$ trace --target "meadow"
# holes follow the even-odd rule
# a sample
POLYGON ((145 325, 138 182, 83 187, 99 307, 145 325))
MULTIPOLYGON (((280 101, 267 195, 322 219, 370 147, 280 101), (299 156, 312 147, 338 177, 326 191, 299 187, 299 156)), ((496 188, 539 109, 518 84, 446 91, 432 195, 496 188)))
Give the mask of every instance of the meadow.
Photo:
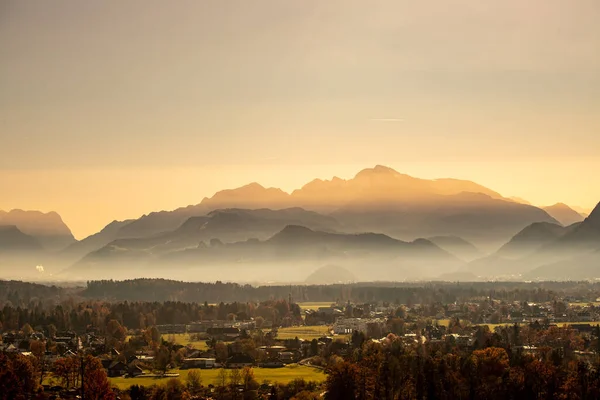
MULTIPOLYGON (((323 382, 326 378, 326 374, 317 368, 295 364, 291 364, 282 368, 253 368, 255 379, 260 383, 279 383, 286 384, 296 379, 303 379, 306 381, 323 382)), ((126 389, 133 385, 151 386, 155 384, 164 384, 171 378, 165 377, 154 376, 143 377, 127 378, 121 377, 109 378, 111 385, 119 387, 121 389, 126 389)), ((205 369, 201 370, 194 370, 200 372, 203 385, 207 385, 212 384, 216 386, 219 369, 205 369)), ((168 374, 179 373, 179 378, 184 383, 190 370, 178 370, 170 370, 168 374)))
MULTIPOLYGON (((506 322, 494 324, 490 323, 486 324, 474 324, 474 326, 487 326, 490 331, 494 331, 498 327, 512 326, 516 322, 506 322)), ((559 322, 554 324, 561 328, 569 325, 576 324, 589 323, 593 325, 597 325, 599 323, 591 322, 559 322)), ((449 323, 450 319, 444 319, 440 320, 437 320, 438 325, 447 327, 449 323)), ((520 322, 519 325, 527 325, 528 323, 520 322)))
POLYGON ((334 303, 330 302, 299 302, 298 304, 302 310, 312 310, 316 311, 318 308, 323 307, 329 307, 334 303))
POLYGON ((163 335, 163 339, 168 341, 172 341, 177 344, 185 346, 190 346, 195 349, 202 350, 207 350, 208 348, 206 343, 206 339, 198 340, 193 340, 191 334, 186 333, 182 334, 167 334, 163 335))
POLYGON ((330 327, 326 326, 297 326, 291 327, 279 328, 277 334, 277 339, 293 339, 297 337, 301 339, 310 340, 322 337, 331 335, 330 331, 330 327))

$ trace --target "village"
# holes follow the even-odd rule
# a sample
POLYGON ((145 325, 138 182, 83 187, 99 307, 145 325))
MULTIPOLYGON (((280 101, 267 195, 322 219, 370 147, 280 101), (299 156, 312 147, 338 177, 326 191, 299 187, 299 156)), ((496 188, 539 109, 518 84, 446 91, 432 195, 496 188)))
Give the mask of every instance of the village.
MULTIPOLYGON (((567 299, 541 303, 500 301, 487 298, 460 304, 395 305, 382 302, 371 304, 339 303, 326 303, 300 304, 301 317, 279 319, 278 324, 262 317, 238 319, 237 315, 230 315, 224 320, 215 319, 196 321, 186 324, 160 324, 141 329, 129 329, 116 320, 109 320, 105 329, 89 328, 84 331, 57 331, 54 326, 32 328, 28 323, 19 330, 4 330, 0 351, 36 358, 41 365, 43 387, 47 392, 71 389, 68 374, 73 373, 56 367, 66 359, 91 355, 100 361, 110 380, 124 388, 128 382, 145 382, 135 378, 177 378, 187 370, 196 369, 206 370, 251 368, 260 369, 279 369, 294 365, 317 370, 324 370, 332 356, 343 357, 366 340, 378 343, 394 340, 407 347, 425 344, 450 344, 466 350, 476 348, 482 329, 490 333, 503 329, 515 329, 520 326, 546 330, 566 326, 579 335, 581 344, 571 350, 579 357, 593 356, 599 348, 590 345, 599 336, 596 321, 600 321, 600 307, 594 303, 571 302, 567 299)), ((541 350, 541 345, 533 342, 514 345, 511 350, 533 353, 541 350)), ((324 375, 320 372, 316 380, 323 381, 324 375)))

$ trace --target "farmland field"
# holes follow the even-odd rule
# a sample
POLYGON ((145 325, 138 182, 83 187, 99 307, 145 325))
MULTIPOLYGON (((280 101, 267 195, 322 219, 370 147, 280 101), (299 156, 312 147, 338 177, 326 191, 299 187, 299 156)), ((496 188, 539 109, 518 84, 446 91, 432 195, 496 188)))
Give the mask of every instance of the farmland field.
MULTIPOLYGON (((516 322, 503 322, 505 323, 491 324, 492 323, 484 324, 473 324, 473 326, 487 326, 493 332, 496 327, 511 326, 516 322)), ((598 325, 600 322, 558 322, 554 323, 559 327, 563 327, 574 324, 585 324, 598 325)), ((450 320, 446 319, 441 320, 436 320, 440 326, 448 326, 450 320)), ((519 325, 527 325, 527 323, 520 322, 519 325)))
POLYGON ((190 334, 184 333, 186 334, 166 334, 162 335, 163 339, 169 341, 173 340, 177 344, 185 346, 191 345, 194 348, 200 350, 206 350, 208 347, 205 340, 193 340, 190 334))
POLYGON ((332 305, 334 303, 330 302, 299 302, 298 304, 302 310, 316 310, 320 307, 328 307, 332 305))
POLYGON ((296 327, 278 328, 277 339, 293 339, 297 337, 306 340, 310 340, 324 336, 329 336, 330 334, 328 326, 300 326, 296 327))
MULTIPOLYGON (((297 378, 301 378, 307 381, 323 382, 327 377, 321 370, 311 367, 293 364, 282 368, 268 369, 270 368, 253 368, 255 379, 260 383, 266 381, 274 383, 281 383, 286 384, 297 378)), ((124 389, 128 388, 132 385, 138 385, 151 386, 155 384, 164 384, 170 378, 144 377, 128 378, 118 377, 116 378, 109 378, 112 385, 124 389)), ((219 371, 218 369, 207 369, 205 370, 195 370, 200 372, 203 385, 216 384, 219 371)), ((168 373, 180 373, 179 380, 185 381, 190 370, 172 370, 168 373)))

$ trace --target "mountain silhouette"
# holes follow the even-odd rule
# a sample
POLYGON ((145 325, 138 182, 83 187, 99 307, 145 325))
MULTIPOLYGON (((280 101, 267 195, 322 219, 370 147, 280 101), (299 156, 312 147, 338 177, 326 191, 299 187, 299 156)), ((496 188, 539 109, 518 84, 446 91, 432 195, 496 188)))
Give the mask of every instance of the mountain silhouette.
POLYGON ((305 283, 310 285, 311 284, 328 284, 351 283, 356 281, 355 275, 347 269, 343 267, 335 265, 328 265, 319 268, 313 272, 306 278, 305 283))
POLYGON ((68 263, 73 263, 87 254, 91 252, 99 249, 116 239, 121 229, 132 222, 132 220, 126 220, 124 221, 113 221, 97 233, 89 236, 79 241, 73 243, 60 252, 58 256, 68 263))
POLYGON ((145 274, 156 274, 168 270, 171 276, 176 273, 188 274, 194 271, 205 276, 212 273, 233 274, 241 279, 245 276, 265 281, 277 274, 289 277, 295 274, 301 280, 300 274, 308 268, 314 269, 314 265, 332 264, 343 267, 365 280, 415 279, 419 277, 435 276, 442 272, 455 271, 463 265, 461 261, 428 241, 423 239, 410 242, 403 242, 381 234, 366 233, 360 234, 346 234, 318 231, 296 225, 289 225, 266 240, 253 239, 230 243, 217 240, 180 250, 156 253, 140 248, 124 248, 121 242, 117 241, 85 257, 68 270, 69 274, 77 276, 97 275, 99 271, 117 273, 126 265, 130 270, 143 270, 145 274))
POLYGON ((27 211, 15 209, 8 212, 0 211, 0 225, 14 225, 22 232, 33 237, 46 249, 52 251, 57 251, 66 247, 75 241, 75 240, 70 230, 59 215, 55 212, 43 213, 39 211, 27 211))
POLYGON ((291 203, 289 194, 277 188, 266 188, 255 182, 236 189, 223 190, 218 192, 210 198, 204 198, 200 204, 209 210, 231 208, 244 208, 248 209, 265 208, 285 208, 289 207, 291 203))
POLYGON ((513 196, 509 197, 509 199, 517 203, 528 205, 532 205, 531 202, 528 201, 522 198, 516 196, 513 196))
MULTIPOLYGON (((261 209, 256 210, 234 209, 215 210, 204 216, 191 217, 176 229, 147 237, 135 238, 116 238, 103 246, 118 250, 119 256, 129 251, 142 251, 141 255, 156 256, 169 252, 198 247, 201 242, 207 242, 214 238, 224 242, 244 241, 253 238, 266 240, 290 224, 302 224, 316 229, 329 230, 334 230, 340 225, 334 218, 297 208, 279 210, 261 209)), ((111 252, 105 249, 99 253, 107 255, 111 252)), ((102 247, 94 250, 102 250, 102 247)))
POLYGON ((564 226, 568 226, 573 224, 579 222, 583 221, 585 217, 577 212, 567 205, 563 203, 558 203, 551 206, 543 207, 546 212, 564 226))
POLYGON ((553 242, 566 233, 569 229, 560 225, 550 223, 540 222, 528 226, 518 233, 507 243, 498 250, 496 254, 503 257, 516 259, 533 253, 545 245, 553 242))
POLYGON ((470 181, 451 179, 441 179, 431 180, 415 178, 384 166, 378 166, 361 170, 353 178, 346 180, 335 177, 330 180, 316 179, 289 194, 277 188, 266 188, 255 182, 236 189, 223 190, 195 205, 168 211, 155 212, 145 215, 121 228, 117 238, 144 238, 175 230, 191 217, 205 216, 211 211, 221 209, 281 209, 299 207, 325 214, 329 214, 339 221, 341 230, 347 233, 365 231, 379 232, 406 240, 430 236, 459 236, 483 246, 498 246, 507 240, 515 232, 534 222, 557 222, 540 208, 518 204, 494 191, 470 181))
POLYGON ((491 256, 471 262, 467 270, 489 278, 508 274, 517 275, 523 279, 562 279, 573 276, 569 279, 593 279, 597 277, 600 263, 600 203, 583 222, 573 224, 567 227, 548 224, 534 224, 521 231, 495 254, 491 256))
MULTIPOLYGON (((52 261, 63 268, 73 265, 74 270, 89 272, 93 264, 99 269, 148 267, 155 272, 170 259, 186 268, 190 266, 246 264, 256 267, 259 263, 274 265, 280 261, 295 266, 298 259, 303 268, 311 268, 328 264, 373 269, 382 280, 388 272, 400 279, 431 277, 438 273, 452 273, 453 267, 480 256, 478 250, 489 252, 507 243, 515 234, 536 223, 560 226, 559 222, 542 209, 517 202, 474 182, 455 179, 420 179, 396 171, 388 167, 378 165, 360 171, 351 179, 314 180, 289 194, 277 188, 267 188, 257 183, 220 191, 196 204, 169 211, 152 212, 134 220, 114 221, 99 232, 76 243, 58 215, 54 213, 36 215, 35 223, 25 224, 26 218, 19 218, 21 226, 13 222, 21 231, 34 237, 45 247, 60 251, 52 261), (49 233, 63 239, 62 245, 47 246, 49 233), (434 267, 428 268, 416 255, 433 260, 434 267), (441 268, 436 258, 446 264, 453 266, 441 268)), ((524 245, 520 252, 510 255, 508 250, 493 255, 495 260, 516 259, 536 252, 546 244, 551 245, 555 237, 549 232, 547 242, 541 232, 538 242, 517 237, 508 247, 509 251, 517 243, 524 245)), ((580 226, 588 226, 598 218, 597 213, 588 217, 580 226)), ((18 211, 0 214, 0 220, 17 217, 18 211)), ((480 259, 469 265, 483 265, 485 260, 480 259)), ((577 225, 571 225, 572 233, 581 231, 577 225)), ((585 235, 586 228, 576 235, 585 235)), ((536 261, 531 268, 541 265, 536 261)))
POLYGON ((442 249, 465 261, 471 261, 482 256, 482 252, 475 246, 471 243, 457 236, 438 236, 426 238, 430 241, 442 249))
POLYGON ((37 239, 20 231, 16 225, 0 225, 0 253, 16 253, 26 251, 41 251, 42 247, 37 239))

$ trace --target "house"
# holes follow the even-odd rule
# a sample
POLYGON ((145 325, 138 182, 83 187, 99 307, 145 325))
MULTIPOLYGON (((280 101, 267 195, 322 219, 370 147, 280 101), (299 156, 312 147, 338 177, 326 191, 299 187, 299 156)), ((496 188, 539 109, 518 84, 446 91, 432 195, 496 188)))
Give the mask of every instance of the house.
POLYGON ((282 363, 287 364, 289 364, 295 362, 296 356, 295 358, 295 353, 290 351, 284 351, 278 353, 279 359, 282 363))
POLYGON ((286 346, 262 346, 258 348, 260 349, 259 350, 263 352, 267 355, 268 358, 277 358, 278 354, 281 352, 286 350, 286 346))
POLYGON ((241 332, 239 328, 235 327, 212 327, 207 329, 207 334, 212 338, 223 340, 232 340, 238 337, 241 332))
POLYGON ((181 369, 190 369, 194 368, 207 369, 211 369, 215 367, 215 362, 216 362, 215 358, 185 358, 182 364, 181 369))
POLYGON ((277 359, 271 359, 260 364, 259 366, 262 368, 280 368, 284 367, 284 363, 281 360, 277 359))
POLYGON ((18 352, 18 350, 16 346, 14 346, 14 344, 10 343, 5 349, 5 351, 10 353, 14 353, 18 352))
POLYGON ((249 367, 254 365, 255 361, 251 356, 244 354, 238 353, 228 358, 226 362, 226 368, 240 368, 249 367))
POLYGON ((107 370, 107 373, 109 377, 115 377, 122 376, 128 373, 128 368, 126 364, 120 361, 113 361, 109 366, 107 370))
POLYGON ((136 355, 132 355, 127 358, 127 364, 130 365, 135 362, 139 360, 137 356, 136 355))
POLYGON ((368 326, 373 324, 374 325, 383 328, 386 322, 382 319, 376 318, 339 318, 335 323, 333 327, 334 334, 350 334, 356 331, 366 334, 368 333, 368 326))
POLYGON ((128 368, 128 375, 131 377, 136 377, 143 374, 144 373, 142 369, 137 365, 130 365, 128 368))
POLYGON ((162 325, 156 325, 156 327, 161 334, 177 334, 186 333, 187 326, 184 324, 166 324, 162 325))

